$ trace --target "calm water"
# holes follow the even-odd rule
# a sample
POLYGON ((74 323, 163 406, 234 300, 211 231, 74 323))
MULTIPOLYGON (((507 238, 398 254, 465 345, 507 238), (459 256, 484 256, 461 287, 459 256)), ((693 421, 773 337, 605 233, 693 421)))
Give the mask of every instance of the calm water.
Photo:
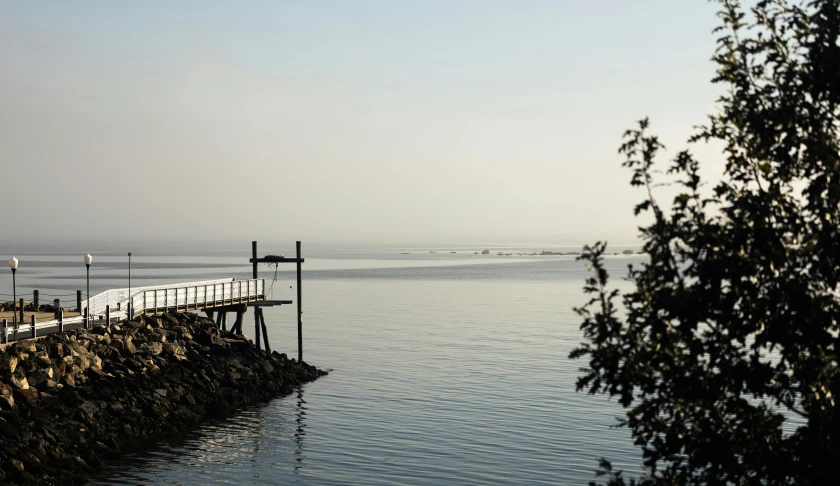
MULTIPOLYGON (((641 454, 630 443, 628 431, 610 428, 621 411, 616 403, 574 392, 574 381, 581 363, 568 360, 569 351, 580 341, 579 319, 571 310, 585 300, 580 290, 587 271, 571 257, 495 256, 472 255, 483 247, 423 249, 304 249, 304 356, 307 362, 331 371, 330 375, 300 388, 296 394, 247 409, 225 421, 208 424, 194 432, 112 465, 93 484, 409 484, 584 484, 591 479, 599 457, 606 456, 619 466, 636 472, 641 454)), ((132 258, 132 285, 141 285, 225 276, 249 277, 246 251, 183 252, 159 250, 132 258)), ((43 293, 75 297, 75 289, 84 289, 83 252, 41 252, 26 254, 19 252, 18 293, 25 296, 35 287, 43 293)), ((272 349, 296 356, 296 326, 292 306, 265 309, 272 349)), ((91 291, 126 286, 126 258, 99 250, 91 270, 91 291)), ((282 266, 272 290, 275 299, 293 299, 293 274, 282 266)), ((619 286, 627 264, 642 257, 609 257, 608 263, 619 286)), ((261 276, 274 277, 274 268, 261 267, 261 276)), ((2 281, 0 293, 11 293, 10 284, 2 281)), ((534 249, 507 248, 499 251, 529 252, 534 249)))

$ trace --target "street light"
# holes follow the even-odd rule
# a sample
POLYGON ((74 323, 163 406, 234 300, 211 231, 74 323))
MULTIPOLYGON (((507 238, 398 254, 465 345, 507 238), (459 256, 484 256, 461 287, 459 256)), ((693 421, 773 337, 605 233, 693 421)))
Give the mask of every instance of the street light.
POLYGON ((84 258, 84 262, 86 266, 87 270, 87 301, 86 306, 87 320, 85 324, 85 328, 89 328, 90 318, 91 320, 90 301, 89 278, 89 272, 90 266, 92 262, 92 256, 88 253, 84 258))
POLYGON ((16 291, 15 275, 18 265, 18 260, 13 256, 8 262, 13 275, 13 322, 16 328, 17 326, 17 320, 16 322, 17 315, 16 304, 17 306, 16 291))
POLYGON ((130 319, 131 309, 131 259, 132 253, 128 251, 128 297, 127 314, 130 319))

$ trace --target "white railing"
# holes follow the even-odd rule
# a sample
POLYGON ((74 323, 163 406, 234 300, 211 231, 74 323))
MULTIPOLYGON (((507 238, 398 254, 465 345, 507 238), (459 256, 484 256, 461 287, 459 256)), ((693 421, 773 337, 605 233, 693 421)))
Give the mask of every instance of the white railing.
POLYGON ((165 288, 145 288, 131 296, 130 302, 121 305, 127 306, 132 317, 144 313, 155 313, 168 310, 208 308, 243 303, 255 302, 264 299, 265 287, 265 279, 258 279, 199 282, 172 285, 165 288))
MULTIPOLYGON (((110 289, 90 297, 90 301, 88 306, 88 300, 82 300, 80 310, 82 313, 88 307, 92 316, 105 315, 106 308, 110 308, 111 313, 115 315, 121 314, 125 315, 126 306, 129 298, 129 288, 119 288, 117 289, 110 289)), ((227 278, 194 282, 170 284, 153 286, 131 287, 131 293, 134 294, 149 289, 167 289, 186 286, 201 285, 209 285, 234 281, 234 278, 227 278)))
MULTIPOLYGON (((135 316, 139 314, 165 312, 173 310, 193 310, 260 301, 265 299, 265 279, 256 279, 238 280, 232 279, 223 279, 132 288, 132 296, 128 296, 128 289, 111 289, 90 298, 90 322, 97 323, 108 317, 112 320, 135 316)), ((60 333, 66 325, 84 324, 84 315, 38 322, 31 318, 25 322, 17 322, 17 329, 7 319, 6 326, 0 327, 0 343, 10 342, 9 336, 13 336, 16 341, 18 333, 27 333, 31 338, 39 334, 38 330, 50 328, 60 333)), ((82 311, 87 308, 89 302, 85 299, 82 303, 82 311)))

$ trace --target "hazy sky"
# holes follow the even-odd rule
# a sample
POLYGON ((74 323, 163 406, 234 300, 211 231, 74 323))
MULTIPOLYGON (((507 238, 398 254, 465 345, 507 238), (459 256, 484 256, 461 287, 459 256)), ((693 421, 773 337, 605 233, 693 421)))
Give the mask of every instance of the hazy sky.
MULTIPOLYGON (((583 242, 605 237, 616 243, 635 241, 632 207, 643 195, 631 188, 616 151, 623 131, 646 114, 670 149, 683 148, 686 135, 712 111, 718 87, 711 85, 716 6, 704 0, 402 1, 393 0, 176 2, 0 1, 0 156, 3 172, 0 220, 3 240, 76 239, 222 238, 248 241, 252 239, 583 242)), ((713 170, 719 158, 713 149, 702 154, 713 170)))

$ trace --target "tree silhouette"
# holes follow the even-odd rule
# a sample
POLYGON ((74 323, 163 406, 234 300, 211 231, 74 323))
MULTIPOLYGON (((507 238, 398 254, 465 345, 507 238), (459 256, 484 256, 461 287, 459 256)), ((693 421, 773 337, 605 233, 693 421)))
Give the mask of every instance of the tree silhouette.
MULTIPOLYGON (((667 170, 667 179, 682 189, 668 209, 654 199, 654 163, 662 147, 645 120, 626 133, 620 151, 632 173, 631 184, 645 189, 646 198, 635 207, 635 213, 652 212, 652 222, 640 228, 648 260, 639 267, 630 266, 628 276, 636 288, 623 296, 609 288, 609 277, 603 266, 604 242, 585 247, 582 257, 594 272, 583 289, 592 299, 578 310, 585 340, 570 356, 589 360, 577 382, 577 390, 614 396, 627 411, 623 422, 642 451, 646 475, 631 484, 833 484, 840 458, 840 417, 835 401, 840 394, 840 302, 838 298, 840 279, 840 107, 840 0, 759 1, 747 9, 734 0, 720 0, 716 82, 726 87, 726 94, 718 100, 718 110, 689 142, 721 140, 727 162, 723 178, 704 196, 698 162, 687 150, 676 155, 667 170)), ((603 460, 600 471, 610 484, 627 484, 624 477, 603 460)))

